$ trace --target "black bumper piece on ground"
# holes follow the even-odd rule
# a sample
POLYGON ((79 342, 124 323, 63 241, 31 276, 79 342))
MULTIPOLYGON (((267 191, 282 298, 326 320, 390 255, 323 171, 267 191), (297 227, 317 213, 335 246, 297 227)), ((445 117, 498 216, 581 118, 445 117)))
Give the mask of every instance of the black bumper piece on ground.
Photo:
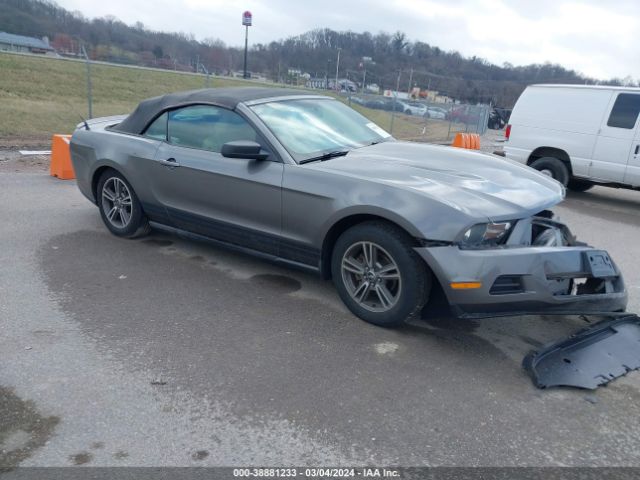
POLYGON ((589 389, 594 389, 633 370, 640 368, 640 318, 633 313, 605 320, 574 334, 568 338, 551 344, 536 352, 531 352, 523 359, 523 366, 537 387, 542 388, 557 386, 566 386, 589 389))

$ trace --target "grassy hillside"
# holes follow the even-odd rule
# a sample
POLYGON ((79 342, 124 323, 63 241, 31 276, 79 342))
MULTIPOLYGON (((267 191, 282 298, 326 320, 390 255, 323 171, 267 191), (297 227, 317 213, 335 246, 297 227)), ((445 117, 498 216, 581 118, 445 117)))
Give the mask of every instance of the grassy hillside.
MULTIPOLYGON (((85 63, 40 57, 0 53, 0 113, 3 119, 0 123, 0 144, 18 144, 46 145, 53 133, 70 133, 80 120, 79 115, 87 116, 85 63)), ((170 71, 157 71, 105 65, 92 64, 93 117, 129 113, 142 99, 170 92, 205 87, 205 77, 170 71)), ((449 123, 430 120, 425 131, 423 119, 398 115, 394 120, 393 134, 398 138, 431 141, 446 138, 449 123)), ((388 131, 392 120, 389 112, 373 110, 355 105, 356 109, 388 131)), ((211 87, 251 85, 256 83, 235 79, 210 78, 211 87)))
MULTIPOLYGON (((85 65, 80 62, 7 54, 0 54, 0 109, 3 119, 0 123, 0 138, 46 139, 53 133, 70 132, 79 121, 78 114, 87 117, 87 110, 85 65)), ((141 99, 173 91, 192 89, 204 87, 205 77, 171 72, 164 72, 92 64, 93 117, 130 112, 141 99)), ((211 78, 211 87, 230 86, 247 84, 241 80, 220 80, 211 78)))

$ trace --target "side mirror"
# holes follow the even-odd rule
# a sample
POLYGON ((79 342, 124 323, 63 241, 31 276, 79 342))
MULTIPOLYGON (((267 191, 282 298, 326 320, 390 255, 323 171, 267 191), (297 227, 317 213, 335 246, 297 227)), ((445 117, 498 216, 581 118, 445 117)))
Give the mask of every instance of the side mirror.
POLYGON ((221 152, 222 156, 230 158, 248 159, 259 160, 264 160, 268 157, 268 153, 262 152, 261 146, 256 141, 249 141, 242 140, 238 141, 233 141, 225 143, 222 147, 221 152))

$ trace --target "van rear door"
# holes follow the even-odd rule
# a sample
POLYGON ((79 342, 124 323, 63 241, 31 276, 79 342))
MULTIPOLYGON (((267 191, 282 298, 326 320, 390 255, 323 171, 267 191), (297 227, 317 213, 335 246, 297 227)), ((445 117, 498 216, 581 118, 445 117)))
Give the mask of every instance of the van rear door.
POLYGON ((640 187, 640 118, 636 123, 636 133, 633 141, 625 176, 624 183, 631 185, 635 187, 640 187))
POLYGON ((637 120, 640 109, 640 94, 624 92, 618 92, 612 96, 608 114, 603 121, 596 143, 592 160, 589 169, 589 177, 599 180, 614 182, 625 182, 625 175, 630 158, 633 154, 632 145, 635 137, 637 120))

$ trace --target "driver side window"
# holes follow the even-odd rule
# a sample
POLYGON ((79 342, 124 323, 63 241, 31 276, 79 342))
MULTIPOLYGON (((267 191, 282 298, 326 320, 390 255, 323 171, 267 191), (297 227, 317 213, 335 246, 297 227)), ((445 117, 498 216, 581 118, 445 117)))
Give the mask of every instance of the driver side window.
POLYGON ((193 105, 168 112, 168 142, 175 145, 219 153, 226 142, 241 140, 259 141, 256 131, 237 113, 219 107, 204 105, 193 105))

